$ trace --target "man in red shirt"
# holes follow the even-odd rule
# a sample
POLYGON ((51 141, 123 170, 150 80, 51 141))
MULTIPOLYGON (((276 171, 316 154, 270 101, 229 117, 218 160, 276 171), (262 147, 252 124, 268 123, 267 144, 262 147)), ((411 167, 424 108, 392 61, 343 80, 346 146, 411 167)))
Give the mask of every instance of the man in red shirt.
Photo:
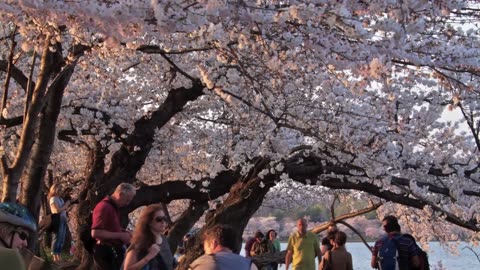
POLYGON ((120 269, 122 263, 124 258, 125 250, 124 246, 130 242, 131 234, 121 227, 120 220, 119 208, 127 206, 132 200, 136 193, 134 186, 128 183, 121 183, 117 187, 112 195, 106 197, 95 206, 92 216, 91 236, 97 241, 93 251, 95 266, 96 270, 103 270, 120 269))

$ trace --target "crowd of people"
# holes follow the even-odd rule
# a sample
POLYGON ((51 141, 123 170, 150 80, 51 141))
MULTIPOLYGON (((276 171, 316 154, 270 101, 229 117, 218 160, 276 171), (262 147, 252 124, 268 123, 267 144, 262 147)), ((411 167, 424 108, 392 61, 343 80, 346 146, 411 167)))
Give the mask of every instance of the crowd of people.
MULTIPOLYGON (((128 206, 136 194, 135 186, 122 182, 111 195, 106 197, 95 206, 92 215, 91 235, 96 241, 93 249, 94 267, 98 270, 173 270, 177 262, 170 248, 164 232, 167 228, 168 219, 161 205, 157 204, 149 205, 142 210, 133 232, 123 229, 120 220, 120 208, 128 206)), ((204 254, 190 264, 189 269, 198 270, 278 270, 277 262, 270 262, 257 266, 253 261, 256 256, 280 253, 281 249, 276 230, 271 229, 264 233, 257 231, 254 236, 245 243, 245 257, 234 253, 236 240, 239 233, 227 225, 217 224, 204 231, 202 236, 204 254)), ((332 224, 328 227, 326 236, 320 242, 316 234, 309 232, 307 220, 301 218, 296 221, 297 231, 289 236, 284 262, 286 269, 301 270, 323 270, 353 270, 352 255, 346 250, 347 235, 332 224)), ((371 267, 383 270, 428 270, 428 262, 412 235, 401 233, 401 228, 396 217, 387 215, 381 222, 386 235, 377 241, 372 250, 371 267)), ((37 231, 36 221, 25 207, 17 203, 0 203, 0 264, 11 269, 28 269, 28 264, 18 251, 28 247, 28 237, 37 231)), ((70 203, 60 198, 61 186, 52 185, 48 195, 51 212, 60 216, 59 227, 53 232, 52 253, 53 261, 60 261, 60 255, 65 239, 65 233, 67 225, 66 211, 70 203)), ((189 246, 185 245, 179 250, 183 255, 189 246)), ((188 235, 184 238, 189 240, 192 235, 188 235)))

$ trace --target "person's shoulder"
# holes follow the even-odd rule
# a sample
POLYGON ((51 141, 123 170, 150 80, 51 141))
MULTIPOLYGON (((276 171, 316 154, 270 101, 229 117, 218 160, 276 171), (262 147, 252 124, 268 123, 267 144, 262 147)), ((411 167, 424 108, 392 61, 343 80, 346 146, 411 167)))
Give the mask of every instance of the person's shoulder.
POLYGON ((375 241, 375 242, 374 246, 378 246, 383 244, 385 237, 386 236, 382 236, 382 237, 375 241))
POLYGON ((217 263, 223 266, 231 265, 232 263, 249 264, 250 264, 251 260, 240 255, 232 252, 222 251, 218 252, 216 252, 214 256, 217 263))
POLYGON ((2 269, 26 269, 24 260, 23 259, 20 253, 16 249, 12 249, 1 247, 0 248, 0 264, 2 265, 2 269))
POLYGON ((288 237, 289 241, 291 240, 295 240, 294 239, 298 238, 298 232, 293 232, 289 235, 289 239, 288 237))
POLYGON ((205 254, 195 260, 190 264, 189 269, 196 270, 211 270, 215 269, 215 261, 213 255, 209 255, 205 254))
POLYGON ((107 197, 105 197, 105 198, 98 202, 95 207, 94 210, 100 210, 113 208, 113 205, 109 202, 109 198, 107 197))

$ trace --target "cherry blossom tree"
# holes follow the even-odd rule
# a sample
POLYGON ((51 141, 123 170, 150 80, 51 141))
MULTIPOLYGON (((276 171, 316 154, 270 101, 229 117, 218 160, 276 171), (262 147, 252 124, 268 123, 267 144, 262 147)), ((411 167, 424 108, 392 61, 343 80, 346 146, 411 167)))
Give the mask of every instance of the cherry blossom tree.
POLYGON ((416 224, 419 232, 431 233, 432 224, 451 223, 471 231, 472 239, 478 238, 480 181, 478 152, 480 148, 478 108, 479 64, 479 6, 475 1, 444 0, 398 1, 318 0, 306 1, 126 1, 89 1, 7 0, 0 4, 2 25, 0 74, 5 83, 2 104, 2 145, 3 200, 21 199, 37 214, 43 176, 50 163, 57 175, 72 179, 79 190, 78 221, 83 223, 95 203, 122 181, 137 183, 139 191, 129 211, 146 204, 157 202, 168 204, 187 199, 172 225, 170 238, 172 247, 202 215, 209 201, 223 195, 223 204, 205 228, 217 223, 231 224, 241 232, 264 199, 275 200, 279 206, 325 198, 331 191, 342 190, 359 199, 370 199, 388 202, 378 212, 397 214, 406 224, 416 224), (459 120, 446 120, 446 115, 460 115, 459 120))

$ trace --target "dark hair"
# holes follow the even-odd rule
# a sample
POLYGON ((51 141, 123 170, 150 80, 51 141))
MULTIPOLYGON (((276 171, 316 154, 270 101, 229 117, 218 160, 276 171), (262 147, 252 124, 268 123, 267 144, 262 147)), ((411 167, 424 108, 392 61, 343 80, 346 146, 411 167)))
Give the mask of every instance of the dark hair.
POLYGON ((395 216, 389 215, 390 216, 385 216, 383 220, 381 220, 386 222, 386 224, 384 226, 385 231, 388 233, 396 231, 400 231, 401 229, 400 224, 399 226, 398 220, 395 216))
POLYGON ((135 227, 131 241, 131 247, 137 249, 135 250, 147 251, 150 246, 155 243, 155 236, 151 230, 150 225, 157 211, 163 211, 162 205, 158 204, 152 204, 143 209, 135 227))
POLYGON ((329 233, 328 231, 326 238, 329 240, 335 240, 335 236, 336 232, 334 231, 330 231, 329 233))
POLYGON ((234 250, 235 248, 236 237, 236 233, 232 227, 226 225, 220 224, 218 224, 208 229, 204 232, 203 239, 204 241, 209 240, 216 240, 221 246, 234 250))
POLYGON ((264 238, 264 234, 262 232, 258 231, 255 233, 255 238, 264 238))
POLYGON ((338 227, 337 227, 336 223, 330 223, 327 228, 328 231, 331 232, 329 231, 333 232, 337 232, 338 231, 338 227))
POLYGON ((273 229, 271 229, 267 231, 266 236, 268 239, 270 234, 272 232, 274 232, 276 236, 277 235, 279 234, 273 229))
POLYGON ((340 246, 341 246, 345 245, 347 238, 346 234, 345 233, 341 231, 337 231, 335 234, 335 243, 340 246))

